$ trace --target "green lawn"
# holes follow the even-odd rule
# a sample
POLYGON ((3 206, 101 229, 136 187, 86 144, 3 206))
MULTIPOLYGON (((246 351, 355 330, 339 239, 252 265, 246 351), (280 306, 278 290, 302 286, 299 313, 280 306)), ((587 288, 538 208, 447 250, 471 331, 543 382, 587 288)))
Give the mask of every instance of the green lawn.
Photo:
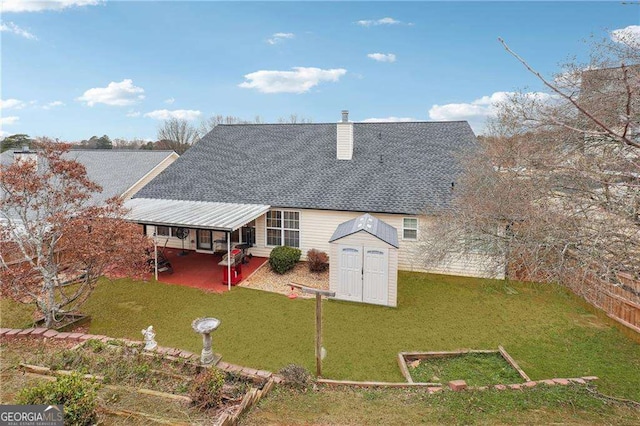
POLYGON ((461 425, 479 424, 486 425, 544 425, 548 424, 577 425, 640 425, 640 410, 620 404, 615 404, 596 398, 583 386, 555 387, 541 386, 516 392, 490 390, 486 391, 441 392, 430 395, 423 390, 393 389, 376 389, 322 388, 319 392, 311 391, 304 393, 293 391, 281 387, 277 388, 241 421, 240 425, 308 425, 312 424, 333 425, 416 425, 420 424, 461 425))
MULTIPOLYGON (((432 351, 462 349, 495 349, 502 344, 532 379, 593 375, 600 376, 599 391, 640 401, 640 346, 614 327, 589 311, 573 296, 556 286, 511 282, 508 288, 500 281, 401 272, 399 278, 399 308, 390 308, 335 301, 324 302, 324 345, 329 353, 324 364, 324 377, 341 379, 403 381, 395 359, 399 351, 432 351)), ((151 282, 145 283, 126 280, 101 283, 83 309, 93 316, 91 332, 115 337, 142 338, 140 330, 149 325, 154 326, 159 344, 199 351, 202 341, 191 329, 191 321, 198 316, 215 316, 223 321, 214 336, 214 350, 222 354, 226 361, 275 371, 289 363, 299 363, 314 371, 314 301, 301 299, 289 300, 286 296, 241 288, 220 295, 205 293, 200 290, 151 282)))

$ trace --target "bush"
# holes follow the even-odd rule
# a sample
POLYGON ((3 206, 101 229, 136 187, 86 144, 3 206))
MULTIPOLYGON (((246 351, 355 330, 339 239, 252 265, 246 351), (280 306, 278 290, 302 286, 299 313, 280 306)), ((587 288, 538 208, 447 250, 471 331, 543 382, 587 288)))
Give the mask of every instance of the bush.
POLYGON ((271 269, 280 274, 283 274, 288 271, 291 270, 300 259, 301 255, 301 251, 299 249, 287 246, 280 246, 275 248, 271 252, 269 262, 271 269))
POLYGON ((224 373, 217 369, 212 367, 204 370, 195 377, 191 383, 190 390, 190 397, 192 398, 194 405, 201 409, 215 408, 221 403, 222 397, 222 388, 225 382, 225 378, 224 373))
POLYGON ((312 249, 307 252, 307 257, 309 269, 312 272, 322 272, 326 271, 329 265, 328 263, 329 259, 327 253, 314 249, 312 249))
POLYGON ((63 405, 65 424, 72 425, 87 425, 94 424, 96 419, 97 397, 97 390, 99 385, 91 381, 84 380, 81 375, 74 373, 72 375, 66 376, 58 376, 55 382, 45 382, 32 387, 22 389, 16 396, 16 403, 23 405, 63 405))
POLYGON ((289 364, 281 369, 279 373, 284 379, 286 384, 293 388, 300 390, 307 390, 310 386, 312 382, 311 374, 305 367, 295 364, 289 364))

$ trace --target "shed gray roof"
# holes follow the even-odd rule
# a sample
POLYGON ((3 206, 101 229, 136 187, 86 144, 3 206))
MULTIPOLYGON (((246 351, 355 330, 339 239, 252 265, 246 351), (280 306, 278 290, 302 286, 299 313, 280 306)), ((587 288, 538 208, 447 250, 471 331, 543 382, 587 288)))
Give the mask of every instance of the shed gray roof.
MULTIPOLYGON (((65 158, 72 158, 85 166, 88 178, 103 188, 102 193, 95 193, 92 198, 92 202, 100 203, 114 196, 121 195, 125 192, 173 153, 173 151, 129 150, 72 150, 65 154, 65 158)), ((4 151, 0 156, 0 164, 7 165, 14 161, 14 151, 4 151)))
POLYGON ((383 221, 369 214, 365 214, 343 223, 337 227, 329 241, 332 242, 361 231, 366 232, 391 245, 397 248, 399 247, 397 229, 383 221))
POLYGON ((446 122, 355 123, 353 160, 336 160, 336 123, 308 124, 220 125, 215 128, 138 193, 136 197, 175 199, 232 203, 266 204, 276 207, 415 214, 446 206, 451 194, 451 183, 455 181, 459 171, 456 154, 474 147, 476 138, 468 123, 463 121, 446 122))

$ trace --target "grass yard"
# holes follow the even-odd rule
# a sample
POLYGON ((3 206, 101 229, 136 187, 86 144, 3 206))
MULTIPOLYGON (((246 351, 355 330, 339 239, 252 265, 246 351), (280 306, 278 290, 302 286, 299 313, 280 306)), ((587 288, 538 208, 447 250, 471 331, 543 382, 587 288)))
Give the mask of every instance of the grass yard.
POLYGON ((555 424, 572 425, 640 425, 640 410, 626 406, 603 401, 591 395, 586 388, 577 386, 563 387, 542 387, 515 392, 489 390, 491 391, 442 392, 431 395, 419 390, 391 389, 379 390, 322 388, 321 392, 311 391, 304 393, 278 388, 251 411, 250 416, 240 423, 245 426, 262 425, 308 425, 312 424, 333 425, 405 425, 424 424, 467 425, 471 424, 530 425, 555 424))
POLYGON ((487 354, 477 353, 470 353, 449 357, 422 359, 416 368, 409 367, 409 371, 413 380, 417 382, 430 382, 446 384, 451 380, 464 379, 469 386, 482 386, 500 384, 509 384, 522 383, 523 379, 513 367, 499 354, 491 353, 487 354))
MULTIPOLYGON (((396 362, 397 353, 401 351, 443 351, 461 349, 495 349, 501 344, 533 380, 556 377, 599 376, 598 389, 604 393, 640 401, 640 346, 608 322, 593 314, 575 297, 556 286, 525 283, 509 283, 509 288, 501 281, 401 272, 399 278, 399 308, 391 308, 329 300, 324 305, 324 345, 329 353, 324 363, 324 375, 329 378, 363 380, 404 381, 396 362)), ((160 345, 200 351, 202 338, 191 330, 191 320, 201 316, 215 316, 223 321, 213 337, 215 350, 229 362, 276 371, 288 363, 301 364, 314 371, 314 300, 289 300, 286 296, 241 288, 222 294, 211 294, 195 289, 152 282, 140 282, 124 279, 112 282, 103 281, 84 307, 84 311, 93 315, 90 332, 140 340, 142 328, 153 325, 160 345)), ((2 316, 3 327, 14 319, 2 316)))

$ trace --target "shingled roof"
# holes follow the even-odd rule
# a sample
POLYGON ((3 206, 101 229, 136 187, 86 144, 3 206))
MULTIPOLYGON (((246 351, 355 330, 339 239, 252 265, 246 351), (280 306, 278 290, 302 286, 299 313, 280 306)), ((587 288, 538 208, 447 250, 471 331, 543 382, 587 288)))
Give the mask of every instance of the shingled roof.
POLYGON ((354 123, 353 160, 337 160, 336 155, 336 123, 305 124, 218 125, 209 133, 138 193, 135 197, 234 203, 268 204, 274 207, 413 214, 420 213, 445 206, 451 195, 451 184, 456 180, 459 170, 456 153, 474 148, 476 138, 468 123, 463 121, 441 122, 354 123))
MULTIPOLYGON (((168 157, 174 155, 173 151, 131 150, 108 150, 104 149, 88 150, 71 150, 63 156, 67 158, 74 159, 85 166, 88 178, 102 187, 102 192, 94 193, 91 201, 97 205, 114 196, 121 196, 129 189, 168 157)), ((0 156, 0 164, 7 165, 14 161, 14 151, 4 151, 0 156)))

